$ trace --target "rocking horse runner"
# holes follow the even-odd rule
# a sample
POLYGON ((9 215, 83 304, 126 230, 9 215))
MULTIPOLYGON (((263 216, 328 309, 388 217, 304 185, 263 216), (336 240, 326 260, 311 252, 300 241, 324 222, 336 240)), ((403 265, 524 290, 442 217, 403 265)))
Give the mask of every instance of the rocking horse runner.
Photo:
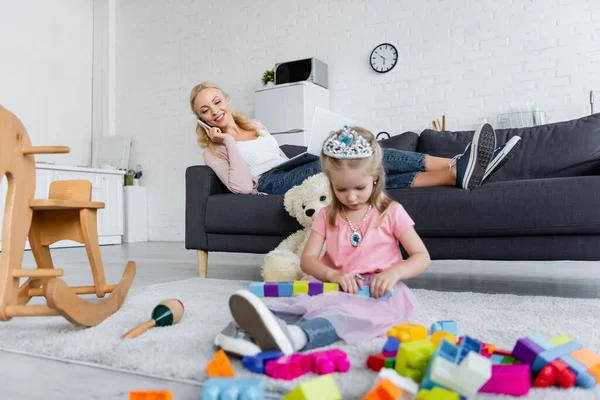
POLYGON ((0 105, 0 177, 6 176, 8 187, 2 231, 2 247, 0 270, 0 321, 7 321, 16 316, 62 316, 72 323, 85 326, 95 326, 120 309, 127 295, 136 272, 135 262, 129 261, 118 285, 107 285, 100 253, 97 232, 97 210, 104 207, 104 202, 91 202, 91 182, 84 180, 51 182, 48 200, 34 200, 36 172, 34 154, 47 154, 68 153, 70 148, 61 146, 33 147, 26 130, 19 119, 0 105), (49 246, 60 240, 72 240, 84 244, 90 263, 94 286, 69 287, 61 278, 63 271, 53 267, 49 246), (27 237, 37 265, 37 269, 21 269, 27 237), (101 299, 107 293, 111 294, 98 304, 79 299, 79 294, 94 294, 101 299), (47 305, 26 305, 35 296, 46 297, 47 305), (20 278, 28 278, 21 286, 20 278))

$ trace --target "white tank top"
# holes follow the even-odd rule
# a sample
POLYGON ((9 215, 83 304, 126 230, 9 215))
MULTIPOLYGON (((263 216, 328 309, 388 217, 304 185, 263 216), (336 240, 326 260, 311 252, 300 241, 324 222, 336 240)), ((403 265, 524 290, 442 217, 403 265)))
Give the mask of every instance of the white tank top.
POLYGON ((277 141, 266 129, 259 130, 259 137, 253 140, 236 142, 237 147, 244 161, 249 168, 252 176, 258 177, 286 160, 280 153, 280 149, 277 141))

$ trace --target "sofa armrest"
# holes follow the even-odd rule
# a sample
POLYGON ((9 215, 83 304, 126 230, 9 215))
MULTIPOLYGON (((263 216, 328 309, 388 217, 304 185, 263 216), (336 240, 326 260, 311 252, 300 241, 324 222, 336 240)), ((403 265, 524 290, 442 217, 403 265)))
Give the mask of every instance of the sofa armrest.
POLYGON ((207 203, 209 196, 229 192, 225 185, 224 186, 212 169, 204 165, 196 165, 187 168, 185 177, 186 181, 185 229, 185 249, 208 250, 207 235, 205 229, 206 211, 207 203))

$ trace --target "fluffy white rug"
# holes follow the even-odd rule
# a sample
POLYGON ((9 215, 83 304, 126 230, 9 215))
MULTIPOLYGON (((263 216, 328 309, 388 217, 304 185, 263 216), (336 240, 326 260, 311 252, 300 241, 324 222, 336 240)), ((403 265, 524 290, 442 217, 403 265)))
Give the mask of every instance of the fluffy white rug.
MULTIPOLYGON (((0 348, 34 354, 42 354, 63 359, 95 363, 117 369, 158 376, 197 381, 206 379, 205 366, 214 353, 213 338, 230 320, 228 305, 228 295, 238 289, 247 287, 250 282, 194 278, 187 280, 156 285, 132 290, 122 309, 97 327, 85 329, 75 327, 59 317, 31 318, 16 318, 8 322, 0 322, 0 348), (181 322, 173 327, 154 328, 135 339, 121 340, 121 336, 131 328, 149 319, 153 307, 166 298, 178 298, 185 304, 185 313, 181 322)), ((517 339, 537 332, 549 337, 562 334, 572 337, 591 350, 600 353, 600 300, 466 293, 452 293, 423 290, 414 290, 421 303, 421 312, 416 321, 429 327, 435 321, 447 319, 458 320, 460 332, 495 344, 500 348, 511 349, 517 339)), ((339 346, 349 354, 353 364, 349 373, 333 375, 345 399, 361 399, 371 387, 376 374, 365 367, 368 354, 379 352, 384 342, 382 338, 356 346, 339 346)), ((527 399, 599 399, 600 385, 593 390, 571 389, 532 389, 527 399)), ((281 396, 304 380, 315 377, 310 374, 293 382, 277 381, 265 377, 268 390, 281 396)), ((234 367, 238 376, 256 376, 242 368, 241 363, 235 360, 234 367)), ((478 395, 480 399, 504 398, 504 396, 478 395)))

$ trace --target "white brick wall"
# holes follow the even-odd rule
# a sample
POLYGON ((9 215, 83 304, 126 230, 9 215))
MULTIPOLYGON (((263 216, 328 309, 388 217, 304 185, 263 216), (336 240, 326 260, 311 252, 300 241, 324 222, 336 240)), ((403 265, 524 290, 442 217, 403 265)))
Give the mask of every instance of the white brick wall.
POLYGON ((534 103, 547 112, 550 121, 576 118, 589 113, 589 89, 600 89, 600 2, 596 0, 429 0, 420 2, 408 0, 319 0, 253 1, 254 5, 242 0, 198 1, 119 0, 116 4, 116 133, 135 136, 131 165, 142 164, 145 172, 143 182, 149 187, 150 239, 155 240, 184 240, 185 167, 202 162, 201 152, 196 146, 194 130, 195 124, 188 103, 190 88, 204 79, 214 80, 228 91, 236 107, 252 117, 254 93, 264 70, 279 62, 314 56, 329 64, 332 108, 361 122, 376 132, 383 130, 395 133, 411 130, 420 131, 445 112, 449 129, 472 129, 485 117, 492 122, 513 104, 534 103), (381 75, 373 72, 367 61, 372 48, 382 42, 392 42, 400 50, 399 63, 391 73, 381 75))

